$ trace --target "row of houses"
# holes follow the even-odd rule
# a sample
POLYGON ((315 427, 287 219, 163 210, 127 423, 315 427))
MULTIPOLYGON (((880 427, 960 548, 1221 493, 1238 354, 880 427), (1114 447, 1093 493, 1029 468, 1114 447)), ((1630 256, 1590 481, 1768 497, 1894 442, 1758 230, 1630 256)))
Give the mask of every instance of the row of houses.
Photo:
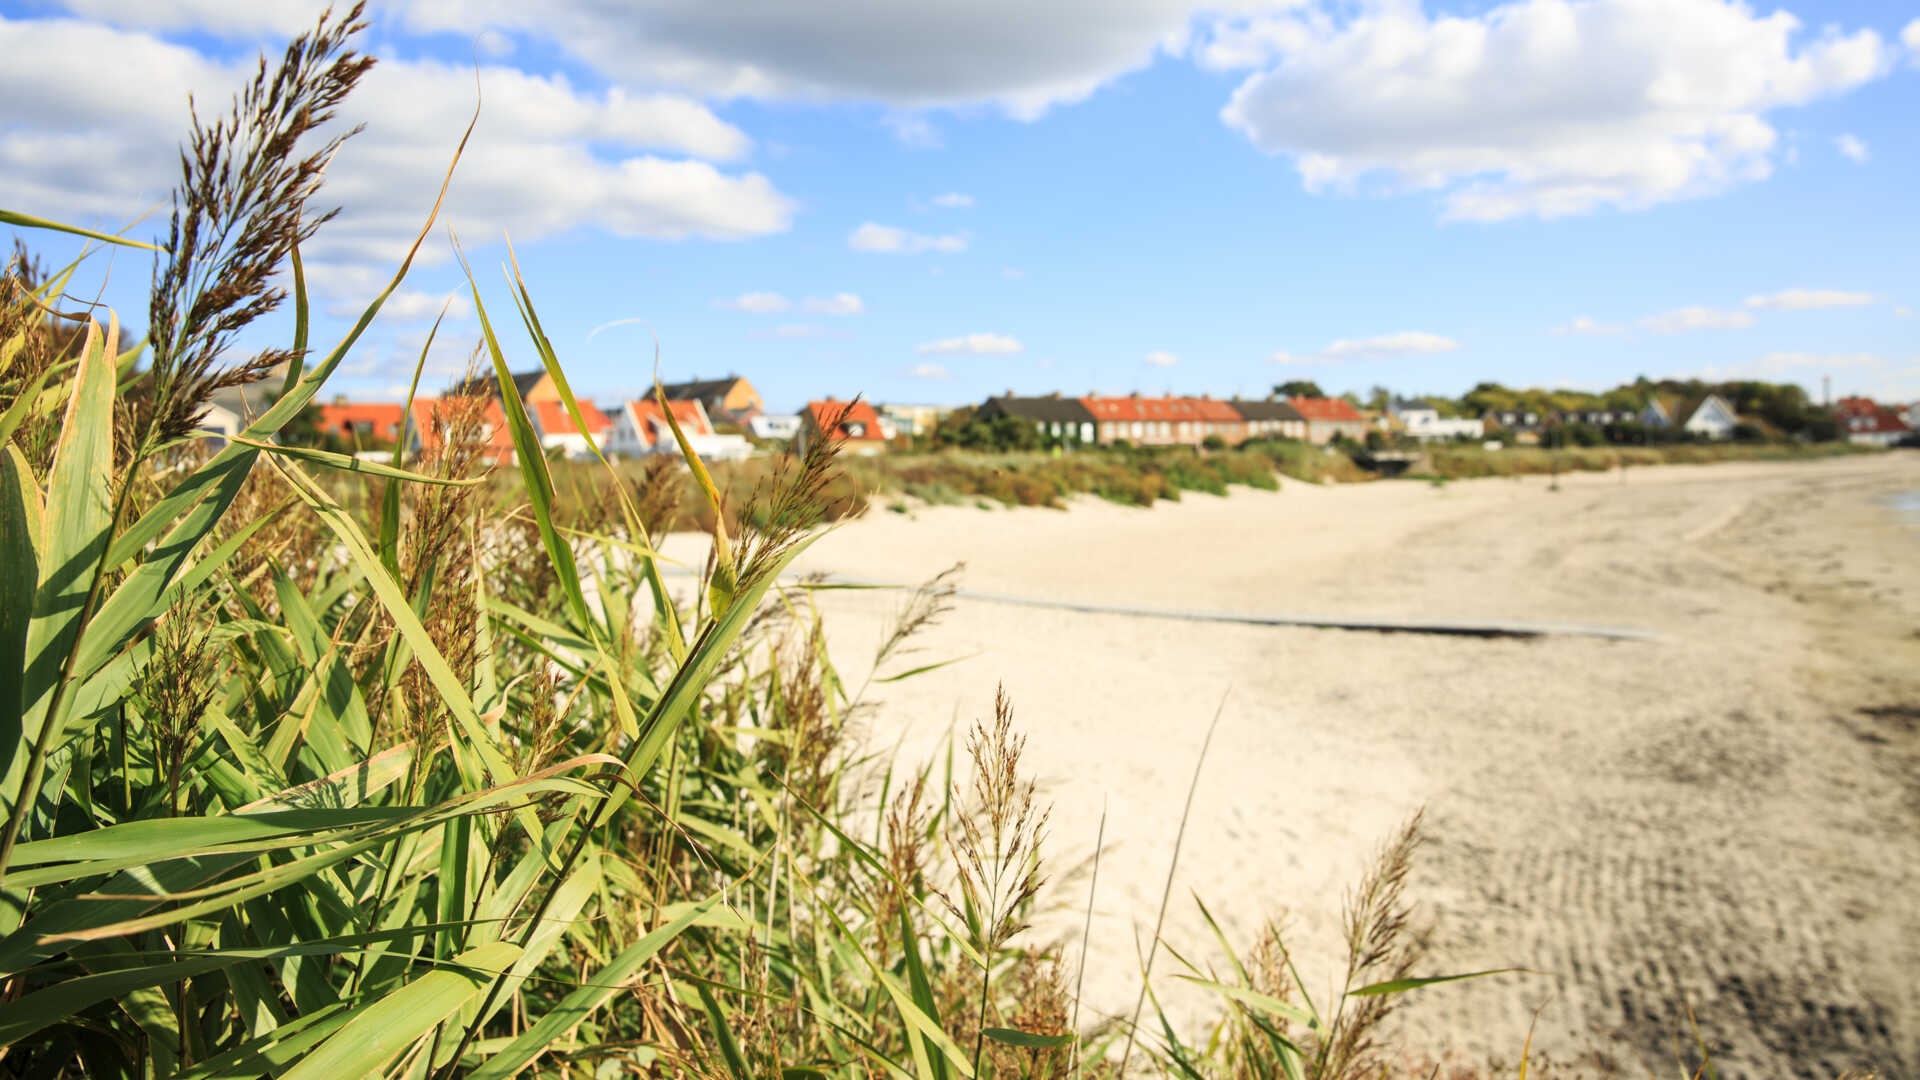
MULTIPOLYGON (((558 388, 544 368, 513 375, 512 390, 521 400, 542 450, 571 458, 589 458, 596 447, 603 453, 631 457, 680 452, 667 418, 669 409, 694 451, 707 460, 730 460, 749 456, 753 446, 744 435, 717 431, 715 413, 728 423, 742 426, 765 414, 757 395, 743 379, 731 380, 740 386, 698 382, 666 387, 666 411, 655 397, 636 398, 605 410, 588 401, 577 401, 578 419, 567 408, 558 388)), ((447 432, 441 398, 414 398, 410 407, 391 403, 358 403, 341 399, 319 406, 319 430, 356 445, 404 443, 409 456, 438 450, 447 432)), ((455 386, 451 393, 482 397, 482 457, 497 463, 511 462, 515 451, 497 380, 478 378, 455 386)))
POLYGON ((1357 439, 1365 436, 1368 418, 1345 399, 1316 398, 1216 399, 1209 396, 1100 396, 1064 397, 1058 394, 1025 398, 1010 392, 986 400, 974 414, 984 420, 1008 418, 1034 423, 1043 437, 1070 445, 1104 445, 1122 441, 1138 445, 1199 445, 1214 436, 1231 444, 1255 437, 1283 437, 1325 444, 1340 436, 1357 439))

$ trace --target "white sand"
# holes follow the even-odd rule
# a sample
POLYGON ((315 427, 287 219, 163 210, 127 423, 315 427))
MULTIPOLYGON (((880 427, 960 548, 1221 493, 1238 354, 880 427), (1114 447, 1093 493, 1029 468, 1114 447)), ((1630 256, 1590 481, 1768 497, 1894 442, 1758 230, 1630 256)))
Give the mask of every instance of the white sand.
MULTIPOLYGON (((1077 942, 1086 866, 1103 805, 1108 815, 1087 975, 1087 1007, 1124 1014, 1138 989, 1135 937, 1149 932, 1201 736, 1223 693, 1227 701, 1187 832, 1165 939, 1198 963, 1218 954, 1189 893, 1200 893, 1243 948, 1261 921, 1284 913, 1315 990, 1332 980, 1341 894, 1400 820, 1424 804, 1431 829, 1412 886, 1434 940, 1433 972, 1516 966, 1548 972, 1432 988, 1414 996, 1401 1020, 1416 1043, 1469 1057, 1517 1059, 1535 1008, 1544 1005, 1534 1046, 1562 1059, 1601 1054, 1634 1075, 1668 1074, 1691 1000, 1728 1076, 1825 1076, 1868 1063, 1902 1077, 1920 1061, 1920 532, 1876 500, 1920 487, 1920 454, 1815 463, 1674 467, 1601 475, 1454 482, 1442 488, 1408 482, 1192 496, 1145 511, 1088 500, 1068 511, 923 508, 910 517, 877 509, 819 541, 802 568, 913 583, 963 559, 967 589, 1111 603, 1254 611, 1548 620, 1642 626, 1660 641, 1491 640, 1184 622, 961 602, 906 664, 979 654, 933 674, 874 689, 873 738, 918 759, 937 753, 949 728, 989 713, 996 681, 1011 692, 1032 765, 1053 802, 1054 912, 1037 930, 1077 942)), ((856 685, 900 597, 871 591, 822 594, 835 659, 856 685)), ((1187 1017, 1208 1006, 1163 950, 1154 979, 1187 1017)))

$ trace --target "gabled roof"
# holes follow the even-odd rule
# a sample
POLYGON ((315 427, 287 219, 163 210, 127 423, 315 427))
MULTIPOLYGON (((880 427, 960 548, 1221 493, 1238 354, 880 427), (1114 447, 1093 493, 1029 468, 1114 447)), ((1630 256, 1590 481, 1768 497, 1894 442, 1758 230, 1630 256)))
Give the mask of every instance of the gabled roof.
POLYGON ((870 404, 864 400, 844 402, 830 398, 808 402, 805 415, 815 431, 829 431, 834 437, 856 441, 884 442, 880 419, 870 404), (861 425, 861 434, 855 435, 848 430, 849 425, 861 425))
MULTIPOLYGON (((478 393, 497 397, 499 390, 498 380, 490 375, 478 375, 455 383, 448 391, 449 396, 478 393)), ((526 372, 512 373, 511 378, 516 391, 524 401, 529 392, 546 376, 545 368, 538 368, 526 372)))
POLYGON ((1123 397, 1102 397, 1090 396, 1079 399, 1097 421, 1176 421, 1197 419, 1197 413, 1188 399, 1172 397, 1145 397, 1136 394, 1123 397))
POLYGON ((1865 397, 1843 397, 1832 407, 1835 416, 1849 432, 1870 433, 1901 433, 1911 429, 1895 411, 1865 397))
POLYGON ((1078 423, 1094 420, 1093 414, 1080 399, 1052 395, 1040 397, 1019 397, 1009 396, 989 397, 981 408, 991 408, 1005 415, 1034 421, 1078 423))
POLYGON ((1307 418, 1286 399, 1272 398, 1253 400, 1244 400, 1235 398, 1228 403, 1247 421, 1289 421, 1302 422, 1307 418))
MULTIPOLYGON (((483 420, 485 427, 485 457, 496 460, 510 458, 514 455, 515 449, 504 413, 497 398, 487 398, 483 420)), ((427 398, 415 398, 412 403, 412 425, 418 437, 421 451, 427 453, 437 450, 441 444, 442 432, 438 418, 441 413, 441 400, 427 398)))
POLYGON ((663 388, 668 400, 698 399, 703 400, 723 397, 743 378, 734 374, 721 379, 695 380, 671 384, 664 384, 663 388))
POLYGON ((593 403, 583 401, 577 402, 585 428, 584 432, 577 426, 562 402, 543 400, 529 403, 528 410, 544 436, 550 436, 580 433, 596 439, 612 426, 612 422, 593 403))
POLYGON ((1291 405, 1309 421, 1335 422, 1364 422, 1364 417, 1352 404, 1341 398, 1308 398, 1296 397, 1291 399, 1291 405))
MULTIPOLYGON (((655 445, 657 437, 671 440, 670 430, 657 400, 650 397, 628 401, 621 407, 627 414, 641 444, 650 448, 655 445)), ((688 436, 702 436, 715 434, 710 421, 698 399, 669 400, 669 404, 674 418, 688 436)))
POLYGON ((1204 422, 1223 423, 1241 423, 1244 417, 1228 402, 1207 397, 1183 399, 1192 411, 1194 418, 1204 422))
POLYGON ((1437 411, 1436 406, 1423 400, 1394 398, 1389 402, 1388 412, 1397 413, 1409 411, 1437 411))
POLYGON ((397 403, 364 403, 336 402, 319 406, 321 416, 319 426, 324 430, 345 433, 358 424, 369 424, 376 436, 384 439, 396 437, 405 415, 405 406, 397 403))

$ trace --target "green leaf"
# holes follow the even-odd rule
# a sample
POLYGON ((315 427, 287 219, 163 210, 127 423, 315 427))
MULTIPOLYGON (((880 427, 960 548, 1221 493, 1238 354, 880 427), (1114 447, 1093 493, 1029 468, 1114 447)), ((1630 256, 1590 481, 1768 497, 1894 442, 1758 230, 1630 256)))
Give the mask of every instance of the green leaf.
POLYGON ((611 1000, 636 978, 642 968, 660 951, 720 902, 725 889, 684 911, 679 916, 649 932, 590 977, 504 1047, 492 1053, 470 1075, 469 1080, 508 1080, 547 1050, 562 1040, 590 1015, 611 1000))
POLYGON ((363 460, 354 456, 310 447, 281 444, 250 438, 243 433, 231 437, 231 441, 257 449, 344 471, 376 476, 392 480, 456 487, 472 486, 483 482, 484 478, 443 478, 414 472, 373 461, 363 460))
POLYGON ((165 253, 165 249, 152 244, 75 226, 59 223, 0 208, 0 224, 60 232, 99 240, 107 243, 165 253))
POLYGON ((60 718, 50 707, 71 670, 113 527, 113 373, 109 357, 119 338, 116 319, 103 339, 98 324, 90 321, 49 476, 40 542, 36 546, 40 559, 38 584, 26 644, 26 664, 19 693, 23 706, 18 744, 32 749, 25 758, 16 752, 0 785, 0 801, 9 811, 6 836, 0 842, 0 874, 4 873, 4 854, 12 845, 39 783, 38 771, 58 732, 60 718))
POLYGON ((1007 1045, 1025 1048, 1053 1048, 1071 1044, 1076 1038, 1074 1034, 1048 1035, 1027 1032, 1016 1029, 991 1027, 983 1029, 983 1034, 988 1038, 1007 1045))
POLYGON ((1372 984, 1350 991, 1351 996, 1375 996, 1400 993, 1430 985, 1523 971, 1524 969, 1506 968, 1443 976, 1396 979, 1372 984))
POLYGON ((1306 1010, 1265 994, 1243 987, 1234 986, 1187 975, 1174 976, 1194 983, 1256 1010, 1311 1028, 1318 1026, 1314 1015, 1306 1010))
POLYGON ((351 1020, 283 1075, 281 1080, 336 1080, 375 1075, 414 1041, 423 1037, 489 985, 494 978, 520 958, 520 948, 507 942, 494 942, 457 955, 447 967, 428 972, 395 991, 356 1010, 351 1020))
POLYGON ((737 1080, 754 1080, 735 1038, 726 1014, 715 998, 705 980, 695 981, 694 986, 708 1016, 717 1041, 729 1068, 737 1080))
POLYGON ((35 542, 42 530, 43 511, 40 491, 20 450, 9 442, 0 456, 0 775, 6 774, 22 744, 24 677, 29 622, 38 585, 38 559, 35 542))

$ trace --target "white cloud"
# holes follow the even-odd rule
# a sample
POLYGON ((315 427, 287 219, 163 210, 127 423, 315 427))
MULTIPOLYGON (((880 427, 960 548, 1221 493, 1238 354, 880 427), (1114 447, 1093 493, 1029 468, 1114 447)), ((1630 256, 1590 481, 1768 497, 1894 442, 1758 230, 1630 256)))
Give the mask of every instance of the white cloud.
POLYGON ((1626 328, 1622 325, 1600 323, 1588 316, 1583 315, 1574 318, 1571 322, 1563 326, 1554 327, 1551 332, 1555 334, 1612 335, 1623 333, 1626 328))
MULTIPOLYGON (((379 318, 409 321, 428 320, 439 317, 444 304, 446 321, 457 322, 469 318, 473 312, 469 301, 458 292, 436 295, 415 289, 401 288, 388 297, 381 307, 379 318)), ((349 298, 329 306, 328 313, 336 318, 357 319, 379 289, 384 287, 384 282, 366 294, 363 300, 358 293, 348 294, 349 298)))
POLYGON ((1916 66, 1920 66, 1920 18, 1916 18, 1907 24, 1901 33, 1901 40, 1909 51, 1910 59, 1916 66))
POLYGON ((748 292, 729 300, 714 300, 713 307, 739 311, 754 314, 769 314, 785 311, 791 306, 789 300, 779 293, 764 291, 748 292))
POLYGON ((972 208, 975 204, 975 199, 970 195, 957 192, 949 192, 934 197, 931 201, 934 205, 945 208, 972 208))
POLYGON ((1023 351, 1024 345, 1012 336, 993 333, 979 332, 961 336, 941 339, 920 344, 915 347, 915 353, 922 355, 947 354, 999 355, 1016 354, 1023 351))
POLYGON ((1914 310, 1911 306, 1902 304, 1903 305, 1896 305, 1894 309, 1895 316, 1903 318, 1910 317, 1914 314, 1914 310))
POLYGON ((1322 351, 1322 356, 1337 361, 1359 358, 1378 359, 1413 354, 1429 354, 1453 351, 1460 347, 1458 342, 1440 335, 1423 332, 1408 331, 1361 339, 1342 339, 1334 341, 1322 351))
POLYGON ((1002 269, 1000 273, 1003 278, 1010 280, 1017 280, 1024 279, 1027 275, 1026 270, 1010 267, 1002 269))
POLYGON ((912 366, 902 372, 906 376, 916 378, 932 380, 944 380, 950 378, 950 374, 944 366, 938 363, 924 362, 912 366))
POLYGON ((1844 353, 1820 353, 1777 351, 1765 354, 1759 362, 1759 368, 1764 372, 1776 374, 1799 368, 1841 369, 1846 368, 1875 368, 1883 366, 1884 362, 1878 355, 1866 352, 1844 353))
POLYGON ((1318 352, 1311 354, 1298 354, 1278 350, 1269 356, 1268 363, 1284 366, 1306 366, 1343 364, 1356 360, 1380 360, 1420 354, 1434 354, 1453 351, 1461 347, 1459 342, 1441 335, 1416 331, 1405 331, 1359 339, 1337 339, 1318 352))
POLYGON ((944 139, 939 130, 925 117, 917 114, 904 112, 894 112, 886 115, 882 122, 899 144, 910 149, 931 150, 945 148, 944 139))
POLYGON ((1762 16, 1740 0, 1533 0, 1503 4, 1476 15, 1428 17, 1416 3, 1374 4, 1222 21, 1196 52, 1206 66, 1260 68, 1236 89, 1221 118, 1264 151, 1292 155, 1307 191, 1437 191, 1447 220, 1493 221, 1525 216, 1548 218, 1704 196, 1769 175, 1778 140, 1766 114, 1847 92, 1890 71, 1895 51, 1872 30, 1830 30, 1796 43, 1799 21, 1783 11, 1762 16))
POLYGON ((1876 297, 1870 293, 1833 290, 1791 288, 1769 294, 1749 296, 1744 303, 1751 308, 1774 310, 1801 310, 1865 306, 1875 303, 1876 297))
POLYGON ((1855 135, 1844 133, 1834 138, 1834 143, 1838 151, 1845 157, 1857 164, 1863 164, 1868 161, 1870 154, 1866 143, 1855 135))
POLYGON ((1741 329, 1751 327, 1756 320, 1749 312, 1734 310, 1726 311, 1699 306, 1691 306, 1639 319, 1635 325, 1651 332, 1665 334, 1708 329, 1741 329))
MULTIPOLYGON (((1108 81, 1151 64, 1156 56, 1182 54, 1195 13, 1222 5, 1215 0, 1068 0, 1038 5, 1022 0, 938 0, 909 4, 830 0, 807 4, 758 4, 746 15, 731 5, 668 0, 609 3, 604 0, 561 0, 531 8, 515 0, 399 0, 404 19, 417 29, 469 32, 490 25, 545 37, 614 80, 641 85, 675 85, 707 97, 794 101, 873 101, 901 110, 992 104, 1017 117, 1033 118, 1055 105, 1083 100, 1108 81)), ((130 7, 138 0, 105 0, 130 7)))
POLYGON ((941 235, 918 234, 900 228, 867 222, 855 229, 848 237, 848 247, 856 251, 891 254, 933 252, 950 254, 964 252, 968 246, 968 239, 964 234, 941 235))
POLYGON ((1181 360, 1176 354, 1166 351, 1154 351, 1146 354, 1144 361, 1148 366, 1163 367, 1170 367, 1178 364, 1181 360))
POLYGON ((861 297, 856 294, 848 292, 841 292, 829 297, 811 297, 805 300, 803 306, 806 311, 823 314, 839 316, 848 316, 862 313, 865 309, 861 297))
POLYGON ((825 327, 816 324, 796 323, 787 323, 774 327, 773 336, 785 338, 805 338, 822 336, 825 332, 825 327))
MULTIPOLYGON (((494 65, 478 71, 484 107, 437 227, 485 244, 507 232, 519 243, 586 226, 624 236, 744 238, 786 230, 795 205, 759 173, 728 174, 709 162, 742 158, 752 141, 700 103, 680 95, 578 90, 566 80, 494 65)), ((251 59, 227 63, 150 34, 64 19, 11 20, 0 17, 0 99, 8 102, 9 124, 0 134, 0 185, 10 204, 50 218, 118 227, 162 201, 177 174, 178 145, 187 133, 189 93, 212 111, 253 75, 251 59)), ((341 109, 340 124, 366 123, 330 165, 321 200, 343 209, 306 250, 316 281, 347 280, 369 265, 392 270, 426 217, 459 137, 475 106, 475 72, 471 65, 390 59, 373 68, 341 109)), ((160 6, 158 19, 187 23, 212 10, 255 11, 213 0, 177 0, 160 6)), ((423 264, 446 258, 445 243, 424 246, 423 264)), ((282 17, 277 6, 259 17, 274 31, 282 17)), ((134 232, 161 232, 161 217, 134 232)), ((296 25, 311 22, 310 6, 296 25)))

